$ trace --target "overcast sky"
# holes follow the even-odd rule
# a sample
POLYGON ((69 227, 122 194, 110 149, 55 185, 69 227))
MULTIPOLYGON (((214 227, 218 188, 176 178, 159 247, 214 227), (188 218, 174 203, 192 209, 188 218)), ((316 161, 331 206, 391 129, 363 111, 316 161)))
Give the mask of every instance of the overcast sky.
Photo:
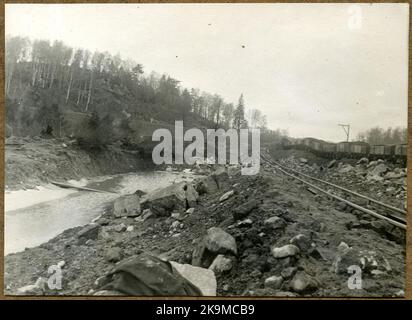
POLYGON ((123 58, 130 58, 144 65, 145 72, 167 73, 178 80, 186 87, 195 87, 207 92, 220 94, 228 102, 236 103, 240 94, 244 94, 246 107, 259 109, 267 115, 269 127, 287 129, 292 136, 301 137, 310 136, 332 141, 342 141, 346 136, 337 123, 351 124, 351 138, 355 138, 358 132, 378 125, 382 127, 407 125, 407 104, 408 4, 371 4, 360 5, 338 4, 161 4, 102 5, 86 4, 50 5, 6 4, 6 34, 27 36, 33 39, 59 39, 71 46, 120 54, 123 58))

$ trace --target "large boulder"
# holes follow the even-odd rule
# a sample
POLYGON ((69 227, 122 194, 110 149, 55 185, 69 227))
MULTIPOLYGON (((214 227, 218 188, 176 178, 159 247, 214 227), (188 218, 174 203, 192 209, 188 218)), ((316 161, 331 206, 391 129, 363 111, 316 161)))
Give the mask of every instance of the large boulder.
POLYGON ((187 264, 180 264, 174 261, 170 261, 171 265, 179 272, 179 274, 189 281, 198 288, 201 292, 203 296, 216 296, 217 286, 217 282, 213 271, 207 269, 194 266, 187 264))
POLYGON ((17 295, 44 295, 46 290, 47 290, 47 281, 45 278, 39 277, 35 283, 35 284, 25 286, 17 289, 17 295))
POLYGON ((87 225, 84 227, 77 233, 78 241, 79 244, 85 244, 87 240, 96 240, 98 236, 100 227, 101 227, 100 224, 94 223, 90 223, 92 224, 87 225))
POLYGON ((180 182, 164 188, 156 190, 152 192, 147 194, 147 198, 142 205, 151 209, 154 214, 160 216, 165 216, 169 215, 173 211, 181 211, 186 210, 186 204, 187 194, 186 196, 187 182, 180 182))
POLYGON ((237 256, 237 247, 236 242, 233 236, 226 232, 222 229, 217 227, 213 227, 207 230, 207 235, 205 241, 206 248, 212 252, 217 253, 230 253, 237 256))
POLYGON ((132 195, 127 195, 119 197, 119 198, 114 201, 113 209, 113 213, 115 217, 135 217, 141 214, 140 200, 139 196, 136 194, 130 194, 132 195))
POLYGON ((229 234, 222 229, 217 227, 213 227, 207 230, 207 234, 201 239, 193 252, 192 257, 192 265, 207 268, 212 264, 218 254, 228 254, 237 255, 237 247, 235 239, 229 234))
POLYGON ((211 176, 207 176, 199 181, 196 186, 196 190, 200 195, 205 194, 211 194, 216 193, 219 189, 219 188, 215 180, 211 176))

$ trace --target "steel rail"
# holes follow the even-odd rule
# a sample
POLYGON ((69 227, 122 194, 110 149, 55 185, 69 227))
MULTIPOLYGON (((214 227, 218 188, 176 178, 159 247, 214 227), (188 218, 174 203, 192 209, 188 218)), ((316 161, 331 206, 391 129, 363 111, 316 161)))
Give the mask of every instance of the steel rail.
POLYGON ((358 193, 354 191, 345 188, 329 182, 311 176, 298 171, 287 167, 276 162, 277 161, 269 160, 265 159, 265 161, 271 162, 287 170, 289 170, 303 176, 308 178, 331 186, 364 199, 377 204, 388 209, 395 211, 404 215, 408 214, 407 213, 407 212, 401 209, 387 204, 377 200, 358 193))
MULTIPOLYGON (((332 198, 345 203, 350 206, 356 209, 380 219, 384 220, 395 226, 400 228, 404 230, 406 230, 406 224, 399 222, 385 216, 356 204, 343 198, 333 194, 319 187, 288 172, 279 167, 280 168, 276 168, 286 175, 291 177, 327 195, 332 198)), ((275 165, 271 163, 271 162, 263 158, 264 160, 268 162, 273 166, 275 165)))

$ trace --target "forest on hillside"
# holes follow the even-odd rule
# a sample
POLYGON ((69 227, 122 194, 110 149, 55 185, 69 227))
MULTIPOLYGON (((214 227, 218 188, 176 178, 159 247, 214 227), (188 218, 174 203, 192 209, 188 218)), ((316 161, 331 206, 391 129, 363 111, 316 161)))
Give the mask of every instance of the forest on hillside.
MULTIPOLYGON (((266 128, 266 117, 259 110, 252 108, 245 109, 245 103, 242 93, 236 104, 225 101, 220 95, 207 93, 195 88, 183 88, 178 80, 168 75, 154 72, 146 74, 142 64, 113 55, 108 52, 93 52, 80 48, 72 48, 60 41, 37 40, 31 41, 27 38, 16 36, 12 37, 8 36, 6 40, 5 62, 6 122, 7 135, 35 136, 42 133, 57 136, 62 136, 62 128, 68 121, 77 122, 67 114, 87 115, 89 129, 95 132, 102 131, 106 136, 115 131, 126 139, 135 134, 132 123, 138 120, 171 124, 176 120, 183 120, 187 126, 215 128, 241 128, 245 127, 266 128)), ((111 142, 106 140, 102 144, 111 142)))

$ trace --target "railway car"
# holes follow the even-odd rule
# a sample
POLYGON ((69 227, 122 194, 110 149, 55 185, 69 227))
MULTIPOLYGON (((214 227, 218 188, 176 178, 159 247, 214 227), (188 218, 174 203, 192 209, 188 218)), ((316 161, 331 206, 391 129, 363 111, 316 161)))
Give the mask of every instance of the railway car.
POLYGON ((323 152, 330 153, 336 153, 337 147, 337 145, 335 143, 325 142, 322 144, 322 148, 323 152))
POLYGON ((403 162, 406 166, 407 150, 407 144, 387 145, 383 144, 377 145, 371 145, 362 141, 358 141, 333 143, 313 138, 307 137, 307 138, 291 140, 289 146, 294 148, 301 149, 314 153, 326 158, 340 158, 344 157, 353 158, 369 157, 371 159, 389 159, 403 162))
POLYGON ((356 141, 358 142, 350 142, 349 145, 349 149, 350 153, 352 153, 356 155, 367 155, 369 152, 370 147, 368 143, 360 141, 356 141))
POLYGON ((370 148, 370 155, 375 156, 377 156, 382 155, 383 157, 385 150, 384 152, 385 145, 371 145, 370 148))
POLYGON ((407 144, 397 144, 399 145, 395 145, 394 152, 395 156, 399 157, 400 156, 407 156, 407 144))
POLYGON ((349 153, 350 151, 350 147, 349 142, 341 142, 337 143, 337 152, 340 153, 349 153))

